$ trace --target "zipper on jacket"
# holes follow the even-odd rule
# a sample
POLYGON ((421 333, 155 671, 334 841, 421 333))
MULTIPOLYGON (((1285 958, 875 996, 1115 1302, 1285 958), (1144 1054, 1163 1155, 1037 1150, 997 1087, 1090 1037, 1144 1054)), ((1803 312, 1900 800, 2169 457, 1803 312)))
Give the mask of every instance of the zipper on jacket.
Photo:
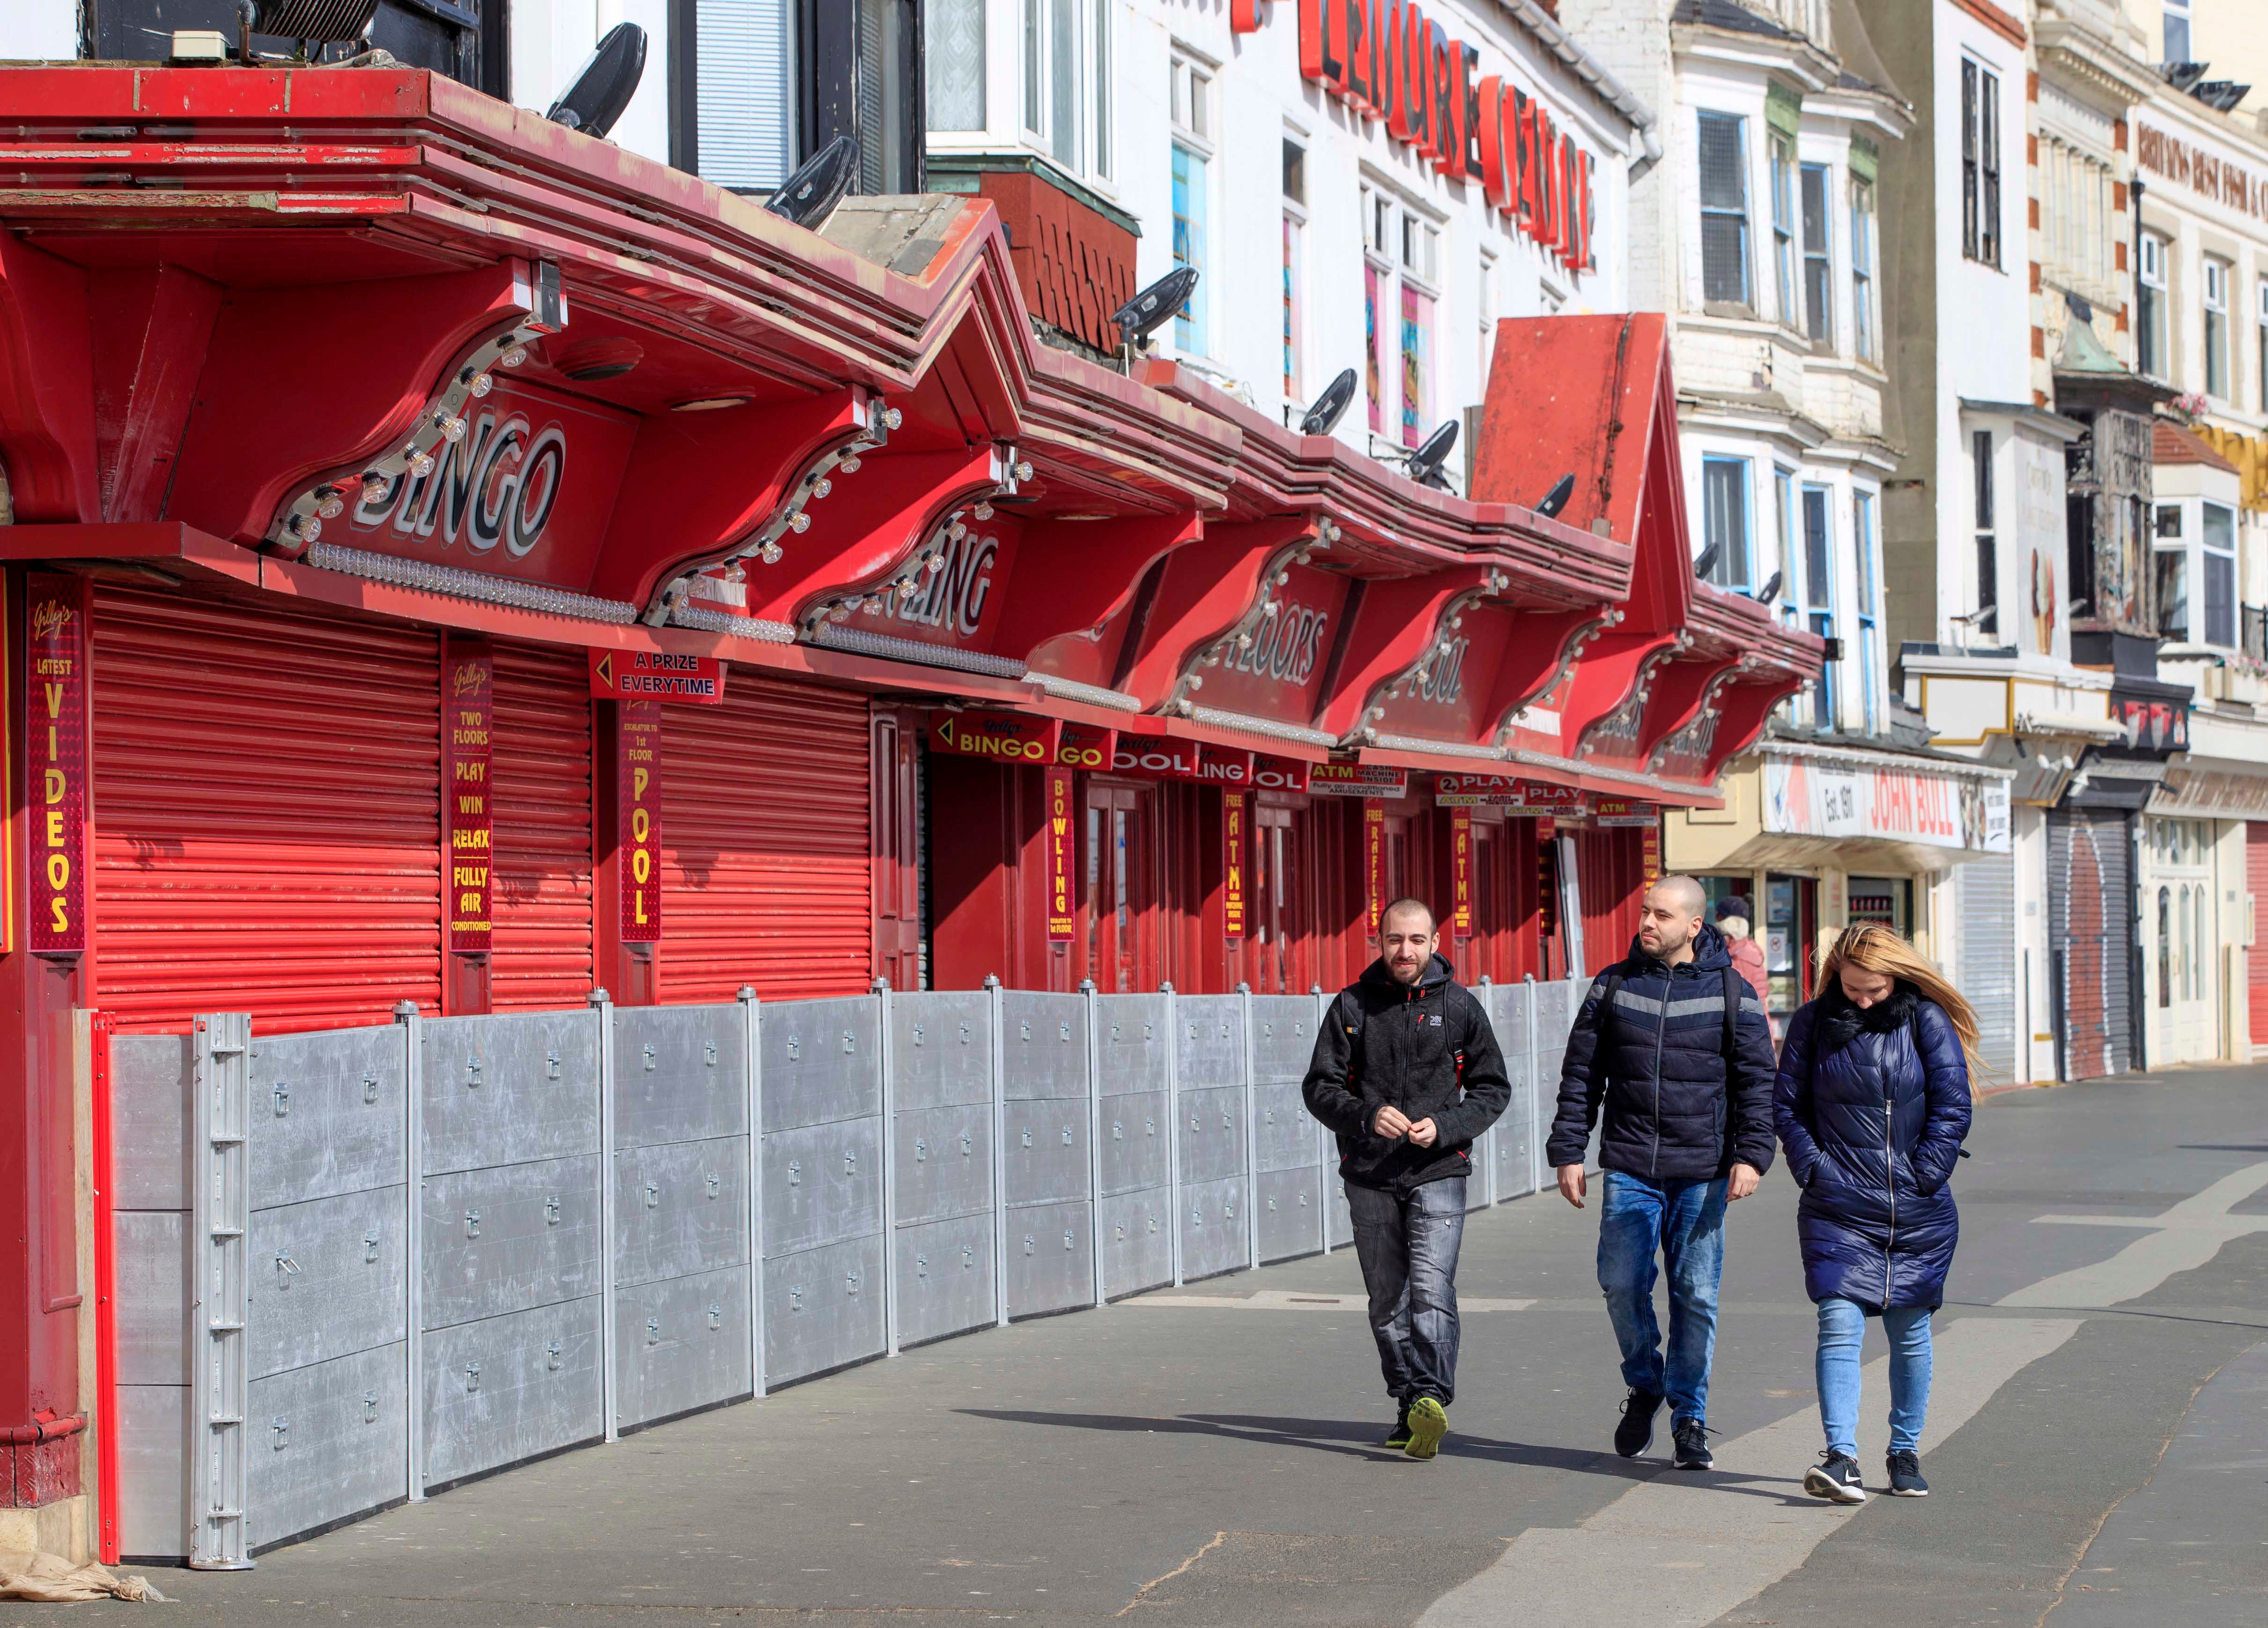
POLYGON ((1674 993, 1675 968, 1668 969, 1664 997, 1657 1013, 1657 1035, 1653 1072, 1653 1141, 1648 1174, 1651 1178, 1658 1174, 1660 1142, 1660 1073, 1666 1032, 1667 1012, 1670 998, 1674 993))
POLYGON ((1887 1055, 1890 1043, 1885 1039, 1878 1053, 1881 1066, 1884 1088, 1886 1179, 1889 1206, 1889 1227, 1885 1250, 1884 1302, 1886 1306, 1890 1290, 1891 1258, 1895 1249, 1896 1219, 1896 1190, 1894 1138, 1894 1089, 1887 1055))

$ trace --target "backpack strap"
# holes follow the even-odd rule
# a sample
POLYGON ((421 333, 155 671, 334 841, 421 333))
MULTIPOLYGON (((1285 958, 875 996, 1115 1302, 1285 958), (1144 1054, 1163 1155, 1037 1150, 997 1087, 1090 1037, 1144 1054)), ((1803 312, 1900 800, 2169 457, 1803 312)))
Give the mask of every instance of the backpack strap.
POLYGON ((1728 1062, 1737 1057, 1736 1028, 1740 990, 1748 987, 1745 978, 1734 968, 1727 964, 1723 975, 1724 1028, 1723 1038, 1724 1054, 1728 1062))

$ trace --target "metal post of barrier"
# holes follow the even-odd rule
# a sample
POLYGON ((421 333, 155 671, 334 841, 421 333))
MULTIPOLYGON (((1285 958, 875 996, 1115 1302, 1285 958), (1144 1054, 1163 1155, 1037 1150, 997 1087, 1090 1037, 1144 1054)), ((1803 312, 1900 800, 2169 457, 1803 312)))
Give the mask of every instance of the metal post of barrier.
POLYGON ((619 1441, 619 1354, 616 1333, 616 1198, 614 1041, 614 1013, 610 995, 604 988, 593 988, 587 998, 595 1021, 599 1070, 599 1111, 600 1185, 600 1261, 602 1398, 603 1440, 609 1444, 619 1441))
POLYGON ((1105 1254, 1102 1236, 1101 1112, 1100 1014, 1097 987, 1092 978, 1083 980, 1079 987, 1085 1001, 1087 1041, 1086 1057, 1090 1197, 1090 1235, 1094 1290, 1093 1305, 1098 1308, 1108 1305, 1105 1272, 1105 1254))
POLYGON ((1531 1192, 1542 1191, 1541 1149, 1543 1085, 1538 1073, 1537 1034, 1537 985, 1533 973, 1525 976, 1525 1027, 1531 1117, 1530 1160, 1531 1192))
POLYGON ((873 992, 878 998, 880 1063, 883 1270, 886 1322, 886 1350, 888 1356, 899 1355, 900 1321, 899 1304, 900 1282, 895 1256, 896 1170, 895 1128, 895 1087, 892 990, 886 977, 873 980, 873 992))
MULTIPOLYGON (((1329 1235, 1329 1175, 1333 1162, 1335 1142, 1329 1127, 1317 1121, 1315 1127, 1319 1150, 1318 1162, 1317 1205, 1322 1254, 1329 1255, 1333 1246, 1329 1235)), ((1319 983, 1311 984, 1311 995, 1314 1001, 1319 1043, 1329 1012, 1329 999, 1319 983)))
POLYGON ((992 1153, 992 1202, 996 1315, 997 1326, 1005 1328, 1009 1322, 1007 1285, 1006 1168, 1004 1039, 1005 1033, 1004 990, 997 975, 988 975, 985 980, 990 1031, 990 1063, 992 1153))
POLYGON ((403 999, 394 1008, 404 1050, 405 1109, 406 1395, 407 1402, 406 1461, 408 1499, 414 1502, 425 1500, 425 1438, 422 1382, 423 1319, 422 1202, 423 1178, 423 1020, 416 1002, 403 999))
POLYGON ((742 985, 735 996, 741 1007, 743 1062, 747 1139, 748 1179, 747 1182, 749 1273, 749 1336, 753 1396, 762 1399, 767 1393, 765 1363, 764 1264, 762 1219, 762 1088, 759 999, 752 986, 742 985))
POLYGON ((247 1425, 249 1366, 247 1346, 249 1298, 249 1014, 200 1014, 195 1018, 193 1174, 191 1184, 191 1359, 188 1566, 202 1570, 249 1570, 247 1425))
POLYGON ((1171 983, 1166 981, 1159 985, 1164 1002, 1167 1041, 1167 1118, 1170 1130, 1168 1146, 1168 1181, 1171 1251, 1174 1286, 1183 1285, 1182 1225, 1181 1216, 1182 1185, 1180 1149, 1181 1124, 1178 1063, 1181 1036, 1176 995, 1171 983))
POLYGON ((1244 1131, 1244 1198, 1248 1240, 1248 1270, 1256 1270, 1260 1264, 1256 1151, 1256 1096, 1251 990, 1248 982, 1240 982, 1237 987, 1240 1022, 1242 1031, 1241 1069, 1244 1131))
MULTIPOLYGON (((1491 1125, 1481 1139, 1484 1162, 1484 1207, 1494 1207, 1498 1202, 1498 1153, 1495 1137, 1504 1117, 1500 1114, 1497 1123, 1491 1125)), ((1483 1013, 1493 1038, 1492 980, 1484 974, 1478 981, 1483 1013)))

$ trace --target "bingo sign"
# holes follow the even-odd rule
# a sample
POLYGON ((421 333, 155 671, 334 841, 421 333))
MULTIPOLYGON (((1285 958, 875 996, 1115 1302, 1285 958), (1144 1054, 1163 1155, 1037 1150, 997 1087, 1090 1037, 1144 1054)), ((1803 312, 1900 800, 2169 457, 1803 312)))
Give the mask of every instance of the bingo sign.
POLYGON ((1050 944, 1069 944, 1076 936, 1072 902, 1073 854, 1073 788, 1071 770, 1052 765, 1046 770, 1046 821, 1045 839, 1047 907, 1046 938, 1050 944))
POLYGON ((659 812, 661 792, 662 714, 659 701, 622 702, 617 710, 618 890, 621 902, 620 939, 624 943, 656 943, 661 937, 659 812))
POLYGON ((1060 720, 1031 714, 996 711, 944 712, 934 715, 930 732, 930 749, 944 755, 980 757, 1007 763, 1049 765, 1057 762, 1064 728, 1060 720))
POLYGON ((89 770, 88 596, 85 578, 35 572, 27 578, 26 661, 27 825, 28 948, 35 954, 72 954, 88 948, 88 892, 85 847, 89 770))
POLYGON ((481 954, 491 949, 493 931, 492 785, 494 667, 492 652, 487 646, 452 642, 445 657, 443 721, 445 756, 444 824, 451 876, 447 912, 448 947, 454 953, 481 954))

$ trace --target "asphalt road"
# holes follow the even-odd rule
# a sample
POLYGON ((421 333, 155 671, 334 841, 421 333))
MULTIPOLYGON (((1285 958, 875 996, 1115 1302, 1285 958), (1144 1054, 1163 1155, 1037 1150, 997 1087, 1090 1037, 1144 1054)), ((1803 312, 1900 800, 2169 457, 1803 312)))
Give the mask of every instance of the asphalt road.
MULTIPOLYGON (((1799 1480, 1820 1446, 1813 1393, 1813 1313, 1800 1288, 1791 1186, 1780 1170, 1733 1212, 1710 1422, 1721 1433, 1716 1472, 1678 1476, 1660 1456, 1624 1462, 1608 1447, 1622 1388, 1592 1265, 1596 1219, 1547 1195, 1473 1218, 1462 1256, 1465 1344, 1449 1442, 1430 1465, 1373 1448, 1388 1419, 1347 1252, 945 1343, 481 1482, 263 1557, 251 1574, 148 1573, 176 1604, 81 1607, 94 1617, 154 1609, 181 1626, 347 1621, 542 1628, 792 1622, 939 1628, 983 1622, 1456 1628, 1544 1616, 1557 1627, 1805 1624, 2257 1626, 2268 1613, 2268 1070, 2251 1067, 2005 1094, 1984 1105, 1956 1182, 1965 1231, 1943 1314, 1924 1462, 1934 1495, 1844 1510, 1804 1498, 1799 1480)), ((1886 1393, 1869 1370, 1861 1466, 1879 1481, 1886 1393)), ((0 1607, 0 1624, 33 1621, 42 1608, 0 1607)))

